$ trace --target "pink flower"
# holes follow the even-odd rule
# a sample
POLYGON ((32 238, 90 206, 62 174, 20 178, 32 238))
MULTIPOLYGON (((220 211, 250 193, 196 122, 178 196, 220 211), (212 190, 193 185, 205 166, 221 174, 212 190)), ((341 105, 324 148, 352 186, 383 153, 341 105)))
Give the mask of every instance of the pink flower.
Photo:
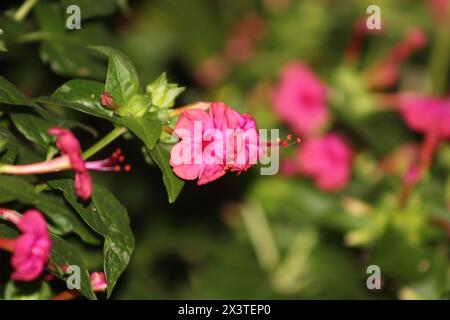
POLYGON ((431 97, 411 96, 406 96, 401 103, 401 112, 404 119, 407 124, 411 129, 422 133, 426 133, 434 130, 438 130, 440 138, 450 138, 450 99, 445 100, 431 97))
POLYGON ((398 80, 400 73, 400 64, 417 51, 423 48, 427 43, 427 36, 420 28, 413 28, 406 34, 405 38, 395 45, 391 51, 379 61, 372 66, 365 72, 365 76, 368 87, 372 89, 381 89, 393 85, 398 80))
POLYGON ((183 179, 190 180, 198 179, 197 184, 201 185, 206 184, 219 178, 225 174, 227 170, 240 172, 245 171, 257 161, 262 153, 262 149, 259 145, 259 136, 254 119, 249 115, 239 113, 222 102, 215 102, 210 104, 209 112, 199 109, 193 109, 182 112, 176 124, 175 132, 181 140, 172 148, 170 162, 175 174, 183 179))
POLYGON ((51 128, 48 133, 57 136, 56 144, 62 154, 68 156, 71 164, 72 169, 75 171, 75 189, 77 196, 84 200, 89 199, 91 195, 93 190, 91 178, 86 167, 85 162, 82 157, 80 145, 77 139, 70 130, 65 129, 61 128, 51 128))
POLYGON ((299 147, 297 155, 299 171, 306 176, 313 178, 317 187, 325 191, 337 191, 345 187, 350 178, 351 170, 352 151, 344 142, 340 137, 335 134, 329 134, 322 138, 312 138, 303 142, 299 147))
POLYGON ((421 148, 420 161, 420 170, 423 172, 427 170, 430 165, 437 147, 441 140, 450 138, 450 99, 443 99, 415 96, 407 96, 401 100, 401 110, 404 120, 411 129, 425 134, 425 138, 421 148))
POLYGON ((17 224, 18 229, 23 233, 15 240, 14 247, 14 251, 11 262, 15 271, 11 274, 11 280, 30 281, 38 277, 43 271, 49 256, 51 248, 51 242, 47 227, 45 220, 40 212, 36 210, 27 210, 17 224))
POLYGON ((95 291, 102 291, 106 290, 107 286, 106 278, 104 272, 93 272, 90 276, 92 290, 95 291))
POLYGON ((50 160, 28 164, 20 165, 0 165, 0 174, 13 174, 18 175, 41 174, 58 172, 66 170, 75 170, 75 189, 77 196, 84 200, 89 199, 93 191, 91 178, 89 174, 89 170, 104 171, 119 171, 123 170, 127 172, 131 170, 131 166, 128 164, 122 167, 120 164, 125 160, 120 149, 118 149, 107 159, 96 161, 84 161, 79 143, 77 139, 69 130, 60 128, 50 128, 49 133, 57 136, 56 144, 62 154, 61 156, 50 160))
POLYGON ((295 133, 305 136, 309 136, 319 130, 326 122, 328 118, 328 110, 326 104, 326 87, 316 76, 307 65, 295 61, 289 63, 283 68, 279 82, 275 88, 272 101, 275 111, 282 121, 285 121, 295 133))

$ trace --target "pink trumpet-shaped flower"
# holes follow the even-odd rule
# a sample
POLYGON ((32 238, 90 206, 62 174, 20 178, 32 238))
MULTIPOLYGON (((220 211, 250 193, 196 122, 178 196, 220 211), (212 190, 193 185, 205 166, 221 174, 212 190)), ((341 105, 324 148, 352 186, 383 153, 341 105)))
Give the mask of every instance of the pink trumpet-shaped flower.
POLYGON ((450 99, 441 99, 428 97, 412 96, 407 96, 403 99, 401 99, 401 113, 407 125, 413 130, 425 134, 425 139, 422 147, 420 156, 421 160, 420 169, 425 170, 428 168, 432 160, 436 148, 441 140, 450 138, 450 99))
POLYGON ((41 275, 48 260, 51 248, 51 242, 47 227, 45 220, 40 212, 36 210, 27 210, 17 224, 18 229, 23 233, 15 240, 13 249, 14 251, 11 261, 14 271, 11 276, 11 280, 30 281, 35 279, 40 275, 41 275))
POLYGON ((88 170, 105 171, 119 171, 123 170, 127 172, 131 170, 131 166, 127 164, 123 167, 120 165, 125 159, 120 149, 118 149, 108 158, 104 160, 94 161, 85 161, 82 156, 80 145, 76 137, 69 130, 61 128, 50 128, 49 133, 57 136, 56 144, 61 153, 61 156, 47 161, 21 165, 12 165, 4 164, 0 165, 0 173, 7 174, 23 175, 52 173, 67 170, 75 170, 75 189, 77 196, 84 200, 89 199, 93 191, 91 178, 88 170))
POLYGON ((304 175, 313 178, 317 187, 325 191, 337 191, 345 187, 350 177, 351 171, 351 167, 352 151, 344 142, 340 137, 335 134, 329 134, 322 138, 312 138, 304 141, 300 146, 298 150, 297 156, 299 171, 304 175))
POLYGON ((58 148, 63 155, 68 155, 72 169, 75 171, 75 189, 77 196, 84 200, 89 199, 93 191, 92 182, 91 178, 86 167, 85 162, 82 157, 80 145, 77 139, 70 130, 65 129, 61 128, 51 128, 48 132, 53 135, 57 137, 56 143, 58 148))
POLYGON ((235 171, 240 172, 245 171, 255 163, 263 153, 259 143, 259 137, 255 121, 250 115, 241 114, 221 102, 215 102, 210 104, 209 112, 199 109, 193 109, 182 112, 176 124, 175 132, 181 140, 172 148, 170 162, 175 174, 183 179, 192 180, 198 179, 197 184, 202 185, 218 179, 228 171, 235 171))
POLYGON ((107 285, 106 278, 104 272, 93 272, 90 276, 92 290, 95 291, 104 291, 107 289, 107 285))
POLYGON ((365 74, 368 86, 372 89, 381 89, 393 85, 398 80, 400 72, 400 64, 417 51, 423 48, 427 43, 427 36, 420 28, 413 28, 406 34, 405 38, 398 43, 385 57, 376 63, 365 72, 365 74))
POLYGON ((328 118, 328 110, 326 104, 326 87, 311 70, 308 66, 302 63, 294 61, 287 64, 283 69, 278 83, 274 90, 272 101, 274 109, 279 118, 290 126, 294 133, 304 136, 310 136, 318 131, 326 122, 328 118))
POLYGON ((411 129, 422 133, 426 133, 434 130, 438 131, 438 135, 442 138, 450 138, 450 99, 441 99, 429 97, 413 96, 406 96, 401 103, 401 112, 404 119, 407 124, 411 129))

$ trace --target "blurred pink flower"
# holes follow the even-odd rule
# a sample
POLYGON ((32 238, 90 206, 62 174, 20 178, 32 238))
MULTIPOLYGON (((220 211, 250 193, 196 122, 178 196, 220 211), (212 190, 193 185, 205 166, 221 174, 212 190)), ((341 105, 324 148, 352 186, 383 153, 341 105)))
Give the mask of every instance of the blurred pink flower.
POLYGON ((49 256, 51 248, 51 242, 47 227, 45 220, 40 212, 36 210, 29 210, 25 212, 23 216, 17 224, 18 229, 23 233, 14 241, 14 251, 11 261, 14 271, 11 276, 11 280, 30 281, 38 277, 43 271, 49 256))
POLYGON ((281 120, 286 122, 296 134, 304 136, 310 136, 318 131, 326 122, 328 118, 328 110, 326 104, 326 87, 316 76, 306 64, 294 61, 284 66, 278 83, 274 90, 272 101, 274 109, 281 120))
POLYGON ((431 163, 435 151, 438 145, 441 140, 450 138, 450 99, 441 99, 429 97, 413 96, 409 95, 400 100, 402 115, 407 125, 413 130, 425 134, 425 139, 422 145, 421 154, 420 156, 421 160, 420 168, 423 172, 428 169, 431 163))
POLYGON ((448 17, 450 13, 450 0, 428 0, 428 4, 434 16, 440 24, 446 22, 448 17))
POLYGON ((104 272, 93 272, 90 276, 92 290, 95 291, 102 291, 106 290, 107 286, 106 278, 104 272))
POLYGON ((422 133, 426 133, 434 130, 438 131, 441 138, 450 138, 450 99, 442 99, 430 97, 414 96, 406 96, 401 102, 401 112, 404 119, 407 124, 411 129, 422 133))
POLYGON ((317 187, 325 191, 337 191, 345 187, 350 178, 351 168, 352 152, 349 146, 336 134, 329 134, 322 138, 312 138, 304 141, 300 146, 297 153, 297 161, 300 173, 306 176, 313 178, 317 187))
POLYGON ((231 33, 226 42, 226 49, 225 53, 227 58, 234 63, 243 63, 251 59, 255 51, 255 45, 263 38, 265 30, 265 22, 262 17, 255 13, 251 12, 239 18, 237 22, 233 26, 231 33))
POLYGON ((190 180, 198 179, 197 184, 201 185, 206 184, 219 178, 225 174, 227 170, 240 172, 245 171, 255 163, 262 153, 259 143, 259 137, 255 120, 249 115, 239 113, 222 102, 215 102, 210 104, 209 112, 199 109, 192 109, 182 112, 176 124, 175 132, 181 140, 172 148, 170 162, 175 174, 183 179, 190 180), (245 138, 252 135, 253 139, 245 138))
POLYGON ((396 83, 399 77, 400 68, 400 64, 417 51, 423 48, 427 43, 427 36, 420 28, 412 28, 406 35, 403 40, 396 44, 392 50, 383 58, 372 66, 365 72, 365 76, 368 87, 372 89, 379 89, 391 86, 396 83))

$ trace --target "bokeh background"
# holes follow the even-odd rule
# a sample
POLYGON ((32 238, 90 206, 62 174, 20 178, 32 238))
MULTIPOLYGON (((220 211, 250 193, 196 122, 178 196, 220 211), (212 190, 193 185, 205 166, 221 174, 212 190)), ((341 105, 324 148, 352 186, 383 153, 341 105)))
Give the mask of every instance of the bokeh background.
MULTIPOLYGON (((444 143, 439 146, 428 176, 414 187, 405 203, 399 204, 406 167, 411 156, 405 149, 405 144, 422 144, 423 136, 408 129, 399 112, 380 97, 405 91, 441 95, 448 91, 449 23, 438 20, 437 1, 415 0, 238 0, 130 0, 128 5, 123 1, 61 1, 60 5, 81 3, 82 30, 68 32, 50 16, 43 17, 31 12, 26 26, 21 26, 16 38, 0 37, 9 51, 0 53, 0 73, 30 96, 48 95, 68 79, 82 77, 104 80, 107 64, 82 51, 85 45, 105 44, 122 50, 135 63, 144 84, 166 71, 169 79, 187 88, 177 101, 177 106, 197 101, 223 101, 240 111, 253 114, 260 128, 280 128, 283 136, 290 133, 290 128, 276 116, 270 97, 283 66, 290 61, 303 61, 334 93, 327 104, 333 117, 326 130, 340 133, 353 148, 352 178, 343 190, 336 192, 322 191, 307 177, 282 171, 277 176, 261 176, 257 167, 237 176, 230 174, 204 187, 188 181, 175 204, 168 204, 159 169, 148 165, 137 141, 122 139, 103 152, 106 157, 117 145, 121 147, 133 169, 130 173, 96 174, 93 179, 109 187, 128 209, 136 239, 136 250, 113 295, 113 299, 223 299, 227 298, 288 299, 356 299, 409 298, 438 299, 447 298, 450 291, 449 264, 450 147, 444 143), (402 61, 397 80, 374 91, 365 81, 364 72, 388 54, 414 28, 421 28, 428 43, 402 61), (371 3, 381 7, 382 30, 362 35, 356 62, 348 58, 349 43, 362 32, 358 25, 371 3), (366 287, 367 267, 373 264, 381 266, 382 290, 370 290, 366 287), (61 43, 49 48, 38 32, 63 32, 61 43), (437 92, 436 83, 440 78, 443 89, 437 92)), ((78 113, 69 113, 102 135, 110 131, 110 124, 78 113)), ((101 252, 73 240, 88 257, 88 265, 93 271, 101 265, 101 252)), ((282 149, 281 160, 293 159, 298 145, 282 149)), ((88 147, 95 140, 89 133, 79 132, 83 145, 88 147)), ((4 10, 20 5, 21 1, 3 1, 0 5, 4 10)), ((0 28, 7 29, 3 19, 0 28)))

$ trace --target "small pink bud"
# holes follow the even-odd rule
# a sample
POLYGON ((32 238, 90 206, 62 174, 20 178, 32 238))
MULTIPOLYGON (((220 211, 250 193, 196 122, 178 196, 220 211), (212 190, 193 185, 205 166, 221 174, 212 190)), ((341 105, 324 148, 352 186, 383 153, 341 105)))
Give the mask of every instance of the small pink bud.
POLYGON ((107 107, 111 109, 117 109, 117 105, 116 105, 112 96, 107 92, 103 92, 100 96, 100 101, 101 105, 107 107))

